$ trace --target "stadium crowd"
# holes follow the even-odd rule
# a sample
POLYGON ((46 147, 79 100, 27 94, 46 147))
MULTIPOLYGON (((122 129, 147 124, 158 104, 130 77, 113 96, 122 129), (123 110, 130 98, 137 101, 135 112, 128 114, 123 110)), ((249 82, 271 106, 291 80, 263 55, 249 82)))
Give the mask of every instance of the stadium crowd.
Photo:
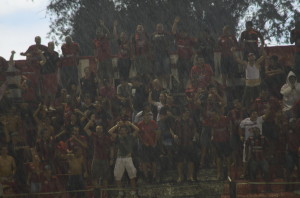
MULTIPOLYGON (((204 168, 217 168, 217 179, 222 180, 236 170, 239 178, 256 180, 258 168, 267 182, 279 176, 289 181, 294 177, 300 177, 299 156, 300 150, 300 85, 297 81, 300 77, 300 21, 296 24, 295 29, 291 31, 291 43, 295 43, 295 64, 293 68, 288 68, 280 64, 279 57, 265 52, 264 47, 264 39, 260 32, 254 29, 251 21, 246 22, 246 29, 237 41, 229 26, 225 26, 218 39, 214 39, 207 30, 203 30, 198 38, 191 36, 184 27, 178 27, 182 21, 176 16, 170 32, 165 30, 163 24, 158 24, 153 34, 147 34, 142 25, 137 25, 135 32, 130 38, 126 32, 118 32, 118 23, 114 22, 112 32, 101 19, 92 45, 97 68, 85 67, 83 76, 78 75, 80 47, 69 35, 65 39, 65 43, 61 46, 62 56, 57 53, 53 42, 49 42, 47 46, 42 45, 40 36, 35 37, 35 43, 20 55, 26 56, 26 62, 22 67, 13 61, 14 50, 9 61, 1 57, 0 64, 1 97, 0 106, 0 131, 1 145, 0 168, 0 182, 5 194, 30 193, 82 190, 89 186, 107 187, 112 184, 122 187, 123 172, 127 172, 132 197, 136 197, 137 178, 143 183, 159 183, 167 170, 177 170, 177 175, 173 182, 197 181, 197 170, 204 168), (115 68, 111 49, 112 40, 118 43, 117 65, 115 68), (237 84, 237 79, 244 79, 241 84, 237 84)), ((105 191, 98 192, 96 187, 94 197, 108 197, 109 193, 105 191)), ((84 197, 84 192, 69 193, 71 197, 84 197)), ((121 197, 125 194, 121 190, 117 195, 121 197)), ((61 197, 54 194, 45 197, 61 197)))

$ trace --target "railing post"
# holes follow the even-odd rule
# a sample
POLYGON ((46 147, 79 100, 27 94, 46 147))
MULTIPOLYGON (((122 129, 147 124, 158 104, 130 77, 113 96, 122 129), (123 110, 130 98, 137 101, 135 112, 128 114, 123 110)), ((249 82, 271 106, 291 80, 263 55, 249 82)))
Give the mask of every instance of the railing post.
POLYGON ((236 194, 236 182, 232 181, 230 177, 228 175, 229 185, 229 192, 230 198, 236 198, 237 197, 236 194))

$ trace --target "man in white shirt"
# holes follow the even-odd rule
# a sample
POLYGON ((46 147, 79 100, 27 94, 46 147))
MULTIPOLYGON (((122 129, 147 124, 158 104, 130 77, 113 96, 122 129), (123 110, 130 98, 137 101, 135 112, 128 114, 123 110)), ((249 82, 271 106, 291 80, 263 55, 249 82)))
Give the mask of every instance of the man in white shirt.
MULTIPOLYGON (((243 156, 244 170, 243 172, 245 173, 247 167, 246 154, 246 142, 248 138, 253 136, 253 128, 259 128, 260 130, 260 136, 262 133, 262 125, 266 116, 267 115, 259 116, 258 117, 258 113, 256 111, 252 111, 250 114, 250 117, 246 118, 240 122, 240 134, 241 142, 243 142, 243 156)), ((244 176, 245 175, 240 176, 243 178, 244 176)))

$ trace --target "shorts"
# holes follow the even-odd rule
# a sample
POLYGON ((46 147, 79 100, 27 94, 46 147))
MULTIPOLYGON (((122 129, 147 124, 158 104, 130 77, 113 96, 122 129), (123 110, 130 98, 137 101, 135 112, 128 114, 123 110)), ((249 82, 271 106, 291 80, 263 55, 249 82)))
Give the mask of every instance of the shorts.
POLYGON ((202 129, 200 140, 201 147, 209 147, 211 144, 211 127, 207 126, 204 126, 202 129))
POLYGON ((147 56, 143 55, 141 56, 137 56, 136 59, 136 70, 137 74, 141 75, 144 74, 153 74, 153 68, 151 63, 147 56))
POLYGON ((141 145, 141 150, 140 157, 142 162, 147 163, 153 162, 157 162, 158 158, 158 149, 156 147, 141 145))
POLYGON ((178 60, 177 64, 178 72, 179 75, 181 80, 184 77, 188 78, 192 67, 192 63, 190 59, 184 59, 179 57, 178 60))
POLYGON ((234 74, 238 72, 238 70, 235 63, 233 56, 221 56, 221 74, 225 74, 232 77, 234 76, 234 74))
POLYGON ((99 78, 104 79, 111 79, 113 76, 113 71, 112 60, 110 59, 105 59, 107 60, 102 60, 98 62, 97 67, 97 73, 99 78))
POLYGON ((110 173, 109 162, 108 160, 104 160, 94 159, 92 162, 92 175, 94 179, 103 178, 101 179, 108 180, 110 177, 110 173))
POLYGON ((179 145, 176 152, 176 158, 175 158, 177 162, 185 162, 183 161, 191 162, 195 162, 197 157, 197 154, 196 149, 194 145, 195 144, 190 145, 183 145, 185 146, 179 145))
POLYGON ((53 74, 45 74, 41 75, 42 79, 42 94, 45 95, 52 95, 56 94, 57 90, 58 82, 57 78, 57 74, 55 73, 51 73, 53 74))
POLYGON ((231 150, 229 142, 214 142, 214 146, 216 150, 216 153, 219 158, 223 158, 228 157, 230 156, 231 150))
MULTIPOLYGON (((69 178, 68 182, 68 186, 67 190, 70 191, 84 190, 84 183, 83 179, 81 175, 70 175, 69 178)), ((72 192, 69 194, 76 194, 80 197, 83 197, 84 196, 84 192, 72 192)))
POLYGON ((128 175, 130 179, 136 178, 136 175, 137 171, 133 163, 132 158, 133 157, 123 157, 125 158, 118 157, 116 160, 114 171, 114 176, 116 181, 121 181, 122 178, 125 171, 126 170, 128 175))
POLYGON ((171 71, 170 62, 170 58, 168 57, 156 57, 155 61, 154 62, 154 73, 156 76, 169 75, 170 75, 171 71))
POLYGON ((121 79, 128 79, 129 77, 130 68, 131 64, 131 60, 128 58, 119 58, 118 61, 118 65, 119 75, 121 79))

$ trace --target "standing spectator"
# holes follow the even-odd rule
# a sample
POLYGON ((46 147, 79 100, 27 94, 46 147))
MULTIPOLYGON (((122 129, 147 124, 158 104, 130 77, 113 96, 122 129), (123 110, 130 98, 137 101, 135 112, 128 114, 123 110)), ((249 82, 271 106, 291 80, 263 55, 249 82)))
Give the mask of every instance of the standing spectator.
MULTIPOLYGON (((70 191, 77 191, 84 190, 84 177, 87 177, 87 172, 85 160, 83 157, 82 152, 80 149, 77 149, 73 152, 75 153, 69 153, 67 158, 69 167, 68 170, 69 175, 68 182, 67 190, 70 191)), ((84 197, 85 192, 70 192, 70 194, 71 198, 80 198, 84 197)))
POLYGON ((121 32, 119 37, 117 30, 117 27, 118 23, 116 20, 114 23, 113 29, 113 33, 116 40, 117 38, 118 45, 119 45, 118 64, 119 75, 121 79, 128 79, 131 66, 131 44, 125 32, 121 32))
POLYGON ((95 60, 97 64, 97 75, 99 79, 104 80, 102 79, 107 79, 112 80, 113 76, 112 60, 112 56, 111 52, 110 43, 112 36, 108 29, 105 25, 103 20, 99 20, 100 28, 99 26, 96 32, 96 38, 94 41, 94 52, 95 60))
MULTIPOLYGON (((94 149, 93 154, 92 167, 93 185, 94 185, 98 186, 99 184, 100 179, 102 180, 104 188, 108 187, 108 182, 110 178, 110 161, 112 150, 112 143, 111 139, 105 132, 102 126, 97 124, 95 132, 90 131, 91 126, 95 124, 95 120, 91 119, 86 125, 84 129, 88 136, 93 138, 93 147, 94 149)), ((108 193, 106 192, 102 192, 103 195, 108 193)), ((99 193, 95 191, 97 195, 99 193)), ((98 197, 100 196, 95 195, 98 197)))
POLYGON ((228 172, 230 164, 229 158, 230 156, 231 150, 229 141, 230 139, 229 122, 227 117, 223 115, 222 116, 222 111, 218 110, 219 108, 214 113, 212 120, 213 120, 212 129, 212 134, 211 138, 213 143, 214 148, 215 146, 216 155, 217 175, 218 180, 219 179, 224 179, 224 174, 223 176, 224 170, 223 172, 222 168, 225 163, 227 170, 227 175, 229 175, 228 172))
POLYGON ((180 21, 180 17, 176 17, 173 24, 172 29, 172 33, 175 37, 177 47, 178 59, 177 66, 178 70, 179 78, 182 88, 184 88, 186 83, 188 79, 189 73, 191 71, 192 63, 192 58, 194 54, 194 50, 193 46, 195 45, 196 41, 196 40, 190 37, 187 32, 186 27, 182 27, 177 33, 177 28, 178 24, 180 21))
POLYGON ((72 40, 71 36, 67 36, 66 38, 65 36, 65 42, 61 47, 61 48, 63 55, 60 71, 60 76, 63 89, 64 88, 68 90, 68 92, 70 91, 72 83, 73 84, 78 85, 78 67, 77 69, 78 63, 78 58, 80 51, 79 45, 75 42, 72 40))
POLYGON ((177 182, 179 183, 183 181, 184 174, 184 162, 188 163, 187 164, 187 181, 193 182, 195 181, 194 174, 195 161, 197 157, 197 152, 195 147, 195 143, 194 139, 196 134, 196 126, 192 118, 188 109, 184 109, 182 113, 182 116, 176 121, 176 125, 175 132, 178 136, 178 140, 176 141, 177 145, 177 153, 176 157, 177 165, 177 169, 178 177, 177 182))
POLYGON ((288 118, 290 118, 292 114, 292 108, 295 103, 300 99, 300 83, 297 82, 297 78, 294 72, 290 71, 287 77, 286 83, 283 85, 280 91, 280 92, 283 96, 283 111, 288 118))
POLYGON ((57 73, 57 68, 59 59, 59 55, 58 54, 54 49, 54 42, 49 42, 48 45, 48 49, 43 54, 46 60, 44 64, 41 69, 42 87, 42 92, 44 100, 44 105, 48 106, 50 110, 54 110, 54 102, 58 84, 57 73))
POLYGON ((9 65, 8 66, 8 62, 5 60, 6 59, 0 56, 0 84, 1 86, 4 81, 5 83, 6 78, 6 74, 5 76, 6 70, 7 70, 9 65))
POLYGON ((295 44, 296 49, 295 50, 295 60, 294 71, 299 81, 300 75, 300 20, 299 20, 295 22, 295 27, 292 31, 291 29, 290 42, 291 44, 295 44))
POLYGON ((24 52, 20 53, 20 55, 25 56, 26 56, 26 67, 21 68, 22 71, 28 79, 30 83, 30 87, 33 88, 35 96, 40 96, 40 79, 41 69, 42 63, 43 65, 45 61, 44 56, 42 56, 43 53, 47 51, 47 47, 41 44, 41 38, 38 36, 35 37, 35 43, 37 44, 32 45, 24 52))
POLYGON ((281 86, 284 84, 284 70, 283 68, 278 61, 278 56, 274 55, 269 58, 269 63, 265 68, 265 77, 264 81, 270 92, 272 96, 273 96, 280 99, 281 98, 280 91, 281 86))
POLYGON ((8 185, 10 189, 11 188, 13 187, 15 174, 16 172, 16 165, 15 160, 12 156, 8 155, 8 150, 6 146, 2 146, 1 148, 0 165, 1 169, 0 170, 0 174, 1 184, 4 185, 8 185))
MULTIPOLYGON (((132 197, 136 198, 137 197, 136 190, 136 172, 137 172, 132 160, 132 155, 134 146, 139 130, 139 128, 130 122, 128 121, 120 121, 108 131, 108 132, 116 143, 117 150, 117 158, 115 163, 114 174, 115 180, 118 187, 121 188, 121 181, 125 171, 126 170, 130 180, 130 184, 132 189, 131 192, 132 197), (131 134, 130 132, 132 128, 134 130, 131 134), (114 133, 118 130, 118 134, 114 133)), ((119 191, 118 197, 120 197, 120 198, 124 196, 124 192, 123 191, 119 191)))
MULTIPOLYGON (((253 181, 256 179, 257 170, 261 170, 263 174, 263 176, 266 182, 268 182, 270 178, 269 171, 269 165, 267 160, 266 159, 265 151, 268 146, 268 142, 266 138, 265 137, 261 135, 261 131, 258 127, 254 127, 249 130, 254 134, 246 140, 246 159, 249 163, 249 172, 250 180, 253 181)), ((266 184, 266 190, 270 192, 270 185, 266 184)), ((256 192, 256 185, 252 185, 252 190, 256 192)))
MULTIPOLYGON (((260 64, 264 61, 265 57, 265 51, 263 51, 263 55, 256 60, 257 56, 253 53, 249 53, 248 56, 248 61, 243 61, 236 56, 235 55, 235 60, 240 64, 244 66, 246 75, 245 76, 245 85, 243 97, 242 102, 245 107, 248 108, 259 95, 260 91, 261 80, 260 71, 260 64)), ((233 50, 234 52, 234 48, 232 48, 233 50)))
POLYGON ((93 73, 89 67, 85 67, 87 68, 84 68, 84 75, 80 80, 81 96, 84 97, 85 95, 89 95, 90 96, 92 101, 94 101, 96 97, 97 93, 97 81, 94 72, 93 73))
POLYGON ((211 83, 212 75, 213 77, 213 72, 211 66, 207 64, 205 64, 204 59, 205 58, 196 55, 194 59, 194 66, 191 68, 190 75, 191 82, 195 82, 196 88, 195 86, 196 91, 198 89, 206 89, 206 87, 211 83))
POLYGON ((300 140, 300 135, 299 131, 300 128, 297 124, 299 125, 300 122, 295 119, 297 118, 290 118, 289 123, 288 129, 286 134, 287 142, 286 149, 287 147, 286 154, 286 178, 288 182, 289 182, 294 171, 296 166, 297 174, 296 172, 298 179, 300 176, 299 158, 300 140))
POLYGON ((241 46, 242 46, 244 57, 244 58, 246 61, 249 54, 249 53, 253 53, 257 59, 260 55, 258 45, 258 40, 259 38, 261 43, 261 47, 263 50, 264 43, 264 39, 261 33, 253 28, 253 24, 252 21, 247 21, 246 24, 246 30, 241 33, 240 39, 239 41, 241 46))
POLYGON ((169 51, 171 39, 170 41, 170 35, 164 31, 164 27, 163 24, 157 24, 156 27, 156 31, 153 33, 151 38, 153 50, 154 60, 154 75, 158 78, 159 78, 162 83, 166 85, 166 87, 169 87, 170 76, 171 72, 170 63, 169 51))
POLYGON ((246 118, 240 122, 240 138, 242 143, 243 141, 243 155, 244 171, 242 176, 240 177, 244 177, 244 173, 245 174, 248 167, 247 161, 246 158, 246 142, 248 139, 248 138, 253 136, 253 132, 252 128, 259 128, 259 131, 262 132, 262 125, 266 116, 259 116, 258 118, 258 115, 256 111, 252 111, 251 113, 250 111, 250 117, 246 118))
POLYGON ((221 69, 223 85, 224 87, 228 87, 227 86, 226 82, 228 78, 231 79, 235 77, 234 74, 236 74, 238 72, 236 63, 234 62, 234 58, 232 53, 231 50, 232 47, 237 47, 238 45, 238 43, 236 37, 232 34, 229 26, 225 26, 223 29, 223 34, 219 37, 218 42, 218 47, 220 48, 221 52, 221 69))
POLYGON ((209 29, 205 29, 201 31, 196 45, 197 53, 199 56, 203 56, 205 60, 209 65, 214 66, 214 54, 215 40, 212 35, 209 29))
POLYGON ((141 75, 146 74, 144 75, 149 75, 153 73, 153 68, 149 59, 150 45, 150 39, 146 32, 145 33, 143 25, 137 25, 135 33, 133 37, 132 38, 132 57, 135 62, 135 65, 137 74, 141 75))
POLYGON ((137 126, 139 127, 140 131, 139 135, 141 142, 141 155, 140 155, 142 163, 142 169, 143 175, 146 180, 146 181, 150 181, 151 178, 153 182, 157 182, 159 178, 157 174, 157 163, 159 159, 158 158, 158 144, 159 138, 158 127, 156 123, 152 118, 152 114, 150 112, 146 112, 144 113, 143 114, 143 120, 138 123, 137 126), (148 170, 150 169, 152 174, 149 179, 148 170))

